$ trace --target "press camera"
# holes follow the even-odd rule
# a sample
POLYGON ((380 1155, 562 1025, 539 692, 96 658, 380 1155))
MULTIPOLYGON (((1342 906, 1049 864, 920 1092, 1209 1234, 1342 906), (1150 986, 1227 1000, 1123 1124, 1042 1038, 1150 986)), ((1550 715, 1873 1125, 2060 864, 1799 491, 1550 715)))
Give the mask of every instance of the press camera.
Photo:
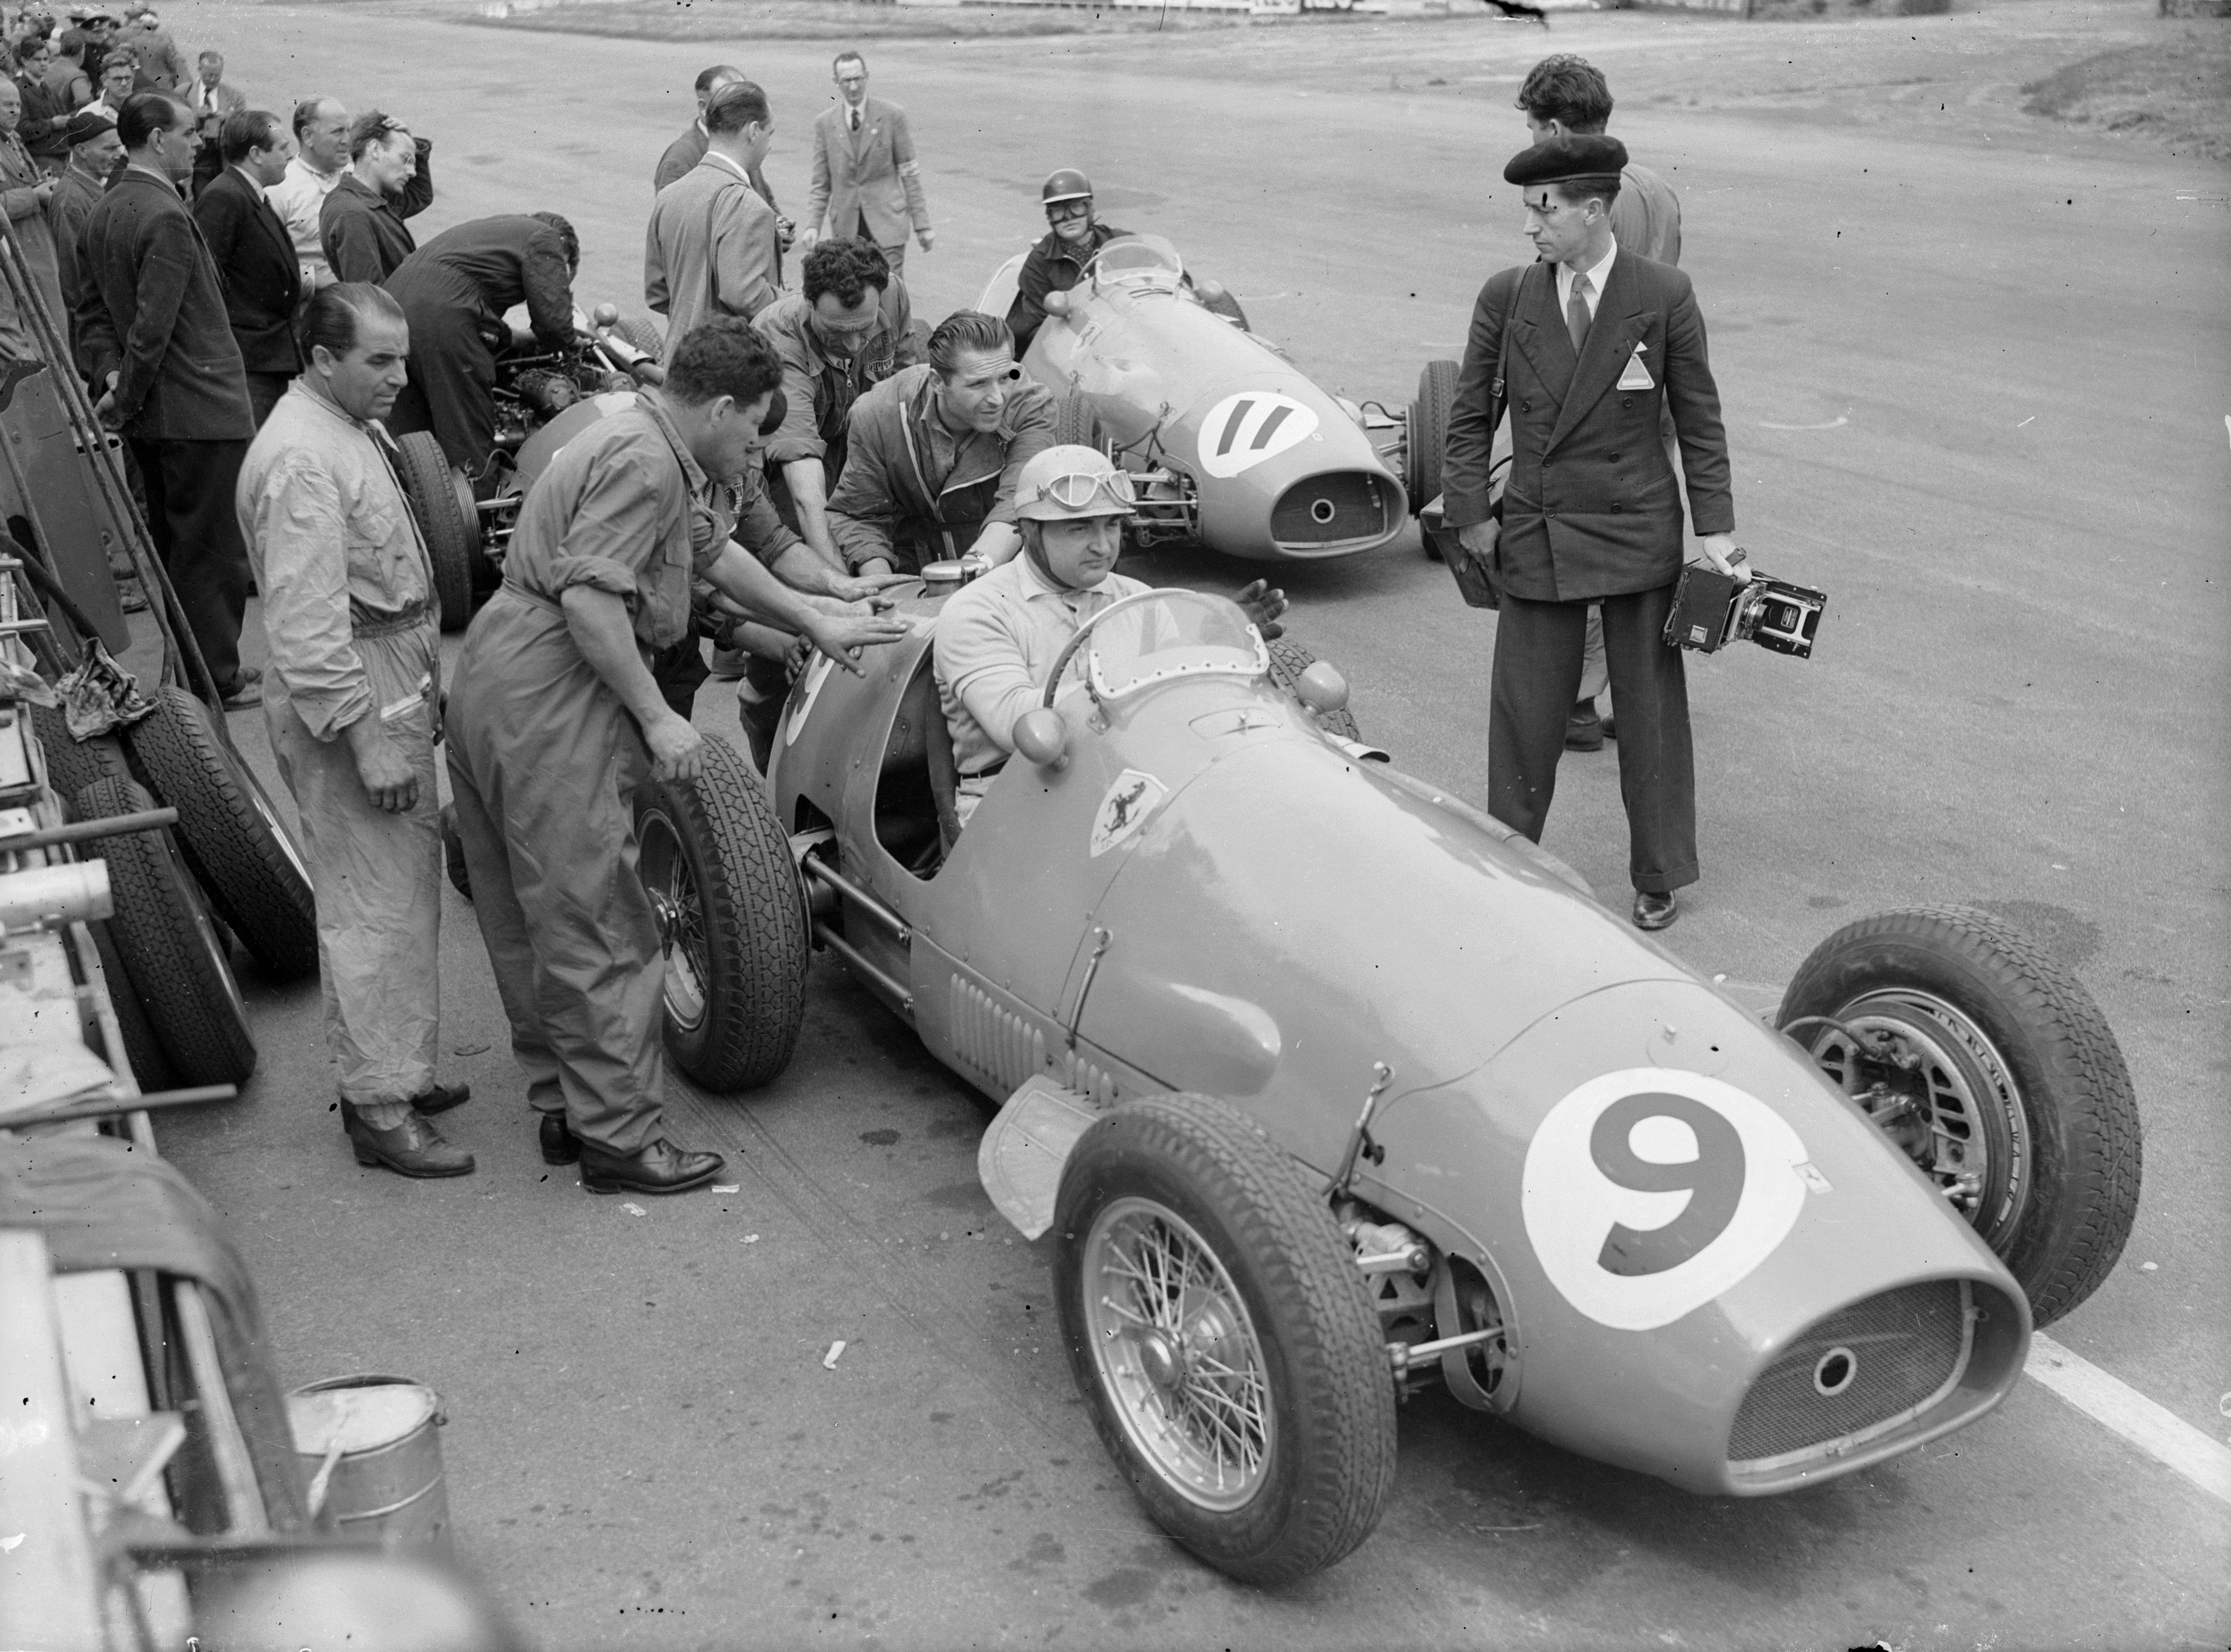
POLYGON ((1665 644, 1710 653, 1738 640, 1749 640, 1771 650, 1801 658, 1809 658, 1827 594, 1756 572, 1746 584, 1706 564, 1691 564, 1683 570, 1664 635, 1665 644))

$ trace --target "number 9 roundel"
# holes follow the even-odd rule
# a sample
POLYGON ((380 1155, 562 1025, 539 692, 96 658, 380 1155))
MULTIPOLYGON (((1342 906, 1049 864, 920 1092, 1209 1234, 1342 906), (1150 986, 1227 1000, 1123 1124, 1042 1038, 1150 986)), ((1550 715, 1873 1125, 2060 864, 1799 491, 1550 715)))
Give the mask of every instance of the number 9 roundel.
POLYGON ((1795 1170, 1809 1155, 1789 1123, 1756 1098, 1723 1081, 1685 1071, 1646 1067, 1602 1074, 1579 1086, 1552 1107, 1534 1135, 1523 1170, 1522 1212, 1529 1239, 1552 1283, 1583 1315, 1614 1329, 1650 1330, 1670 1323, 1723 1294, 1754 1270, 1786 1237, 1805 1202, 1807 1187, 1795 1170))

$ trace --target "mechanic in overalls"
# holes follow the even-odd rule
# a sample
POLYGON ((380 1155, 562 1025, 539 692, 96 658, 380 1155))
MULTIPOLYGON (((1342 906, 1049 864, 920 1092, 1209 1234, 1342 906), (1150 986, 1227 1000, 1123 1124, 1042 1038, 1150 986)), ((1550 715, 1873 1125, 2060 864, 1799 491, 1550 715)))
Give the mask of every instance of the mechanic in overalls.
POLYGON ((1018 274, 1017 293, 1006 318, 1018 358, 1026 352, 1046 316, 1044 300, 1051 292, 1069 292, 1082 278, 1084 267, 1109 241, 1131 233, 1096 221, 1092 185, 1083 172, 1064 167, 1051 174, 1042 187, 1042 205, 1050 225, 1049 233, 1032 246, 1018 274))
POLYGON ((927 363, 903 370, 863 395, 851 410, 845 468, 829 507, 831 534, 854 573, 915 572, 923 564, 973 554, 994 565, 1011 558, 1021 545, 1015 516, 1016 481, 1027 461, 1051 444, 1054 406, 1048 391, 1023 376, 1006 324, 980 312, 960 311, 948 317, 929 335, 927 363))
POLYGON ((391 467, 391 442, 380 423, 404 381, 409 335, 401 306, 380 287, 355 283, 327 287, 311 301, 304 326, 309 363, 278 401, 243 458, 235 502, 262 605, 269 655, 262 708, 278 768, 294 800, 315 902, 327 1037, 339 1071, 341 1120, 359 1161, 419 1178, 463 1175, 475 1167, 471 1153, 443 1139, 429 1117, 469 1099, 468 1088, 436 1085, 441 855, 433 750, 440 721, 439 614, 429 555, 391 467))
MULTIPOLYGON (((961 589, 941 609, 934 641, 934 668, 956 763, 955 812, 964 825, 1014 751, 1013 725, 1039 703, 1047 675, 1065 646, 1091 617, 1122 598, 1153 588, 1113 571, 1122 552, 1123 524, 1136 513, 1131 477, 1094 448, 1074 444, 1044 448, 1025 465, 1015 492, 1023 552, 961 589)), ((1233 598, 1268 639, 1282 634, 1277 620, 1288 606, 1284 593, 1258 580, 1233 598)), ((1080 676, 1084 664, 1080 657, 1070 668, 1080 676)))
POLYGON ((689 635, 693 578, 801 636, 850 671, 860 649, 905 636, 902 623, 813 608, 733 539, 734 479, 758 465, 781 365, 765 339, 740 317, 701 322, 673 350, 664 384, 574 436, 526 496, 505 560, 503 585, 472 621, 454 679, 449 720, 449 771, 476 913, 527 1081, 546 1163, 581 1162, 582 1185, 591 1192, 677 1193, 709 1184, 723 1159, 673 1145, 663 1130, 663 960, 657 922, 637 874, 632 797, 647 773, 669 782, 698 778, 702 737, 663 698, 649 661, 689 635))

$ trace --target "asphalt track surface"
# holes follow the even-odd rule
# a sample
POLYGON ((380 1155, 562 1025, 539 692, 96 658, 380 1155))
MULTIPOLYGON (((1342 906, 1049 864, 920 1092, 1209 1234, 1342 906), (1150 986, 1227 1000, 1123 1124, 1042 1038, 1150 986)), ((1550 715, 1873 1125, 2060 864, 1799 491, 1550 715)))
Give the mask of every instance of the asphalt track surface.
MULTIPOLYGON (((1426 358, 1455 353, 1479 281, 1527 255, 1499 163, 1524 137, 1509 100, 1527 63, 1552 46, 1595 57, 1623 98, 1614 131, 1677 183, 1734 449, 1741 537, 1762 567, 1832 593, 1818 657, 1802 664, 1747 649, 1694 666, 1704 875, 1667 944, 1762 1007, 1830 928, 1872 910, 1929 900, 1979 902, 2039 930, 2099 998, 2131 1062, 2148 1132, 2146 1197, 2123 1266, 2053 1336, 2214 1441, 2231 1428, 2226 1086, 2226 550, 2231 550, 2231 174, 2221 165, 2059 129, 2018 113, 2017 81, 2157 28, 2142 6, 2029 3, 1956 16, 1811 28, 1630 15, 1559 19, 1554 35, 1459 20, 1123 39, 893 42, 875 52, 876 87, 911 109, 941 242, 909 264, 919 312, 943 314, 1033 231, 1035 181, 1055 163, 1086 165, 1115 223, 1167 233, 1322 381, 1353 396, 1406 399, 1426 358)), ((1097 1445, 1054 1341, 1045 1261, 999 1223, 973 1173, 985 1110, 828 958, 817 962, 796 1065, 751 1098, 710 1100, 673 1082, 675 1133, 729 1152, 736 1193, 639 1203, 588 1197, 540 1163, 469 908, 444 910, 444 1042, 477 1099, 443 1126, 481 1156, 473 1178, 422 1184, 353 1167, 338 1131, 314 989, 249 985, 263 1066, 239 1105, 171 1119, 164 1142, 242 1236, 291 1382, 363 1370, 409 1372, 443 1393, 449 1494, 465 1556, 541 1646, 888 1645, 2224 1646, 2231 1510, 2033 1381, 1981 1424, 1892 1463, 1802 1495, 1710 1501, 1544 1447, 1433 1397, 1404 1411, 1400 1481, 1376 1538, 1342 1567, 1275 1595, 1240 1588, 1190 1561, 1142 1520, 1097 1445)), ((689 48, 470 29, 374 4, 169 7, 181 43, 220 45, 257 106, 327 89, 397 113, 436 139, 434 228, 490 211, 564 209, 583 233, 583 298, 633 299, 651 166, 702 60, 746 62, 776 102, 775 189, 803 204, 807 124, 828 90, 819 44, 689 48)), ((1491 631, 1408 539, 1377 556, 1287 574, 1294 632, 1347 672, 1363 730, 1412 771, 1482 795, 1491 631)), ((1623 826, 1613 754, 1568 758, 1546 844, 1623 905, 1623 826)), ((1229 589, 1250 569, 1171 553, 1135 571, 1229 589)), ((708 688, 700 722, 734 727, 725 694, 708 688)), ((233 725, 260 757, 260 713, 233 725)))

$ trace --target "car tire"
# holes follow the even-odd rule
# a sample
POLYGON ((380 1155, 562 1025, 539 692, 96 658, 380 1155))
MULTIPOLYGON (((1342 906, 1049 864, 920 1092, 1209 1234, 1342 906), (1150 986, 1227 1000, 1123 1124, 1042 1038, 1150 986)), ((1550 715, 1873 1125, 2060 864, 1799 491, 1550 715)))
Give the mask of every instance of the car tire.
POLYGON ((176 1087, 178 1081, 168 1058, 125 967, 109 920, 95 920, 88 925, 118 1026, 122 1049, 106 1054, 113 1069, 120 1057, 129 1065, 133 1083, 144 1094, 176 1087))
POLYGON ((113 778, 130 781, 131 771, 121 745, 113 735, 99 735, 81 742, 69 734, 64 713, 61 709, 34 705, 29 707, 33 728, 43 749, 49 788, 65 803, 96 780, 113 778))
MULTIPOLYGON (((244 1082, 255 1068, 256 1052, 243 1001, 202 894, 168 829, 158 829, 97 839, 98 853, 107 861, 113 906, 108 939, 173 1078, 187 1085, 244 1082)), ((152 809, 154 801, 142 787, 111 777, 84 788, 72 802, 79 820, 111 818, 152 809)))
POLYGON ((441 612, 441 628, 445 633, 462 629, 471 618, 480 557, 476 521, 467 516, 458 498, 452 467, 432 434, 416 430, 397 438, 398 474, 427 545, 441 612))
MULTIPOLYGON (((1421 511, 1442 491, 1443 457, 1460 364, 1449 358, 1429 361, 1420 372, 1417 397, 1410 407, 1406 483, 1413 514, 1421 511)), ((1429 541, 1426 547, 1428 556, 1436 554, 1429 541)))
MULTIPOLYGON (((1267 645, 1271 659, 1270 679, 1273 685, 1290 696, 1298 698, 1296 687, 1303 673, 1317 660, 1312 652, 1287 636, 1271 640, 1267 645)), ((1335 738, 1360 743, 1362 737, 1351 711, 1344 707, 1335 713, 1314 715, 1319 726, 1335 738)))
POLYGON ((438 822, 446 874, 452 886, 469 903, 473 898, 469 870, 460 835, 456 826, 454 804, 443 804, 439 812, 438 822))
POLYGON ((797 868, 760 776, 728 741, 705 735, 702 771, 695 783, 647 782, 637 793, 636 813, 639 872, 658 912, 667 958, 665 1036, 675 1066, 701 1087, 719 1094, 752 1088, 777 1076, 791 1061, 802 1023, 810 944, 797 868))
POLYGON ((1968 1219, 2021 1284, 2040 1327, 2066 1315, 2098 1288, 2121 1255, 2134 1218, 2143 1175, 2143 1130, 2124 1055, 2097 1004, 2068 970, 2022 931, 1987 912, 1948 906, 1899 910, 1862 920, 1833 933, 1803 962, 1785 996, 1776 1023, 1802 1044, 1834 1084, 1856 1098, 1866 1087, 1852 1057, 1853 1036, 1889 1033, 1896 1049, 1921 1056, 1927 1099, 1904 1119, 1885 1118, 1885 1128, 1939 1185, 1950 1187, 1964 1174, 1979 1179, 1968 1219))
POLYGON ((1392 1489, 1396 1460, 1395 1391, 1376 1312, 1316 1180, 1245 1115, 1212 1097, 1172 1094, 1125 1104, 1096 1121, 1078 1140, 1064 1171, 1054 1223, 1056 1307, 1071 1369, 1106 1448, 1154 1522, 1208 1565, 1258 1586, 1287 1584, 1338 1562, 1370 1536, 1392 1489), (1159 1265, 1177 1270, 1178 1289, 1156 1292, 1146 1282, 1159 1265), (1183 1315, 1182 1339, 1154 1334, 1183 1315))
POLYGON ((663 352, 663 338, 656 324, 648 316, 624 314, 613 325, 611 331, 635 349, 643 352, 656 361, 663 352))
POLYGON ((1062 396, 1057 404, 1051 445, 1080 445, 1103 452, 1102 435, 1096 411, 1089 397, 1073 391, 1062 396))
POLYGON ((156 797, 178 812, 178 836, 190 866, 208 894, 210 904, 268 975, 281 982, 314 974, 319 964, 315 909, 307 870, 270 800, 201 701, 178 686, 165 686, 157 694, 157 711, 126 730, 126 746, 139 777, 156 797))

